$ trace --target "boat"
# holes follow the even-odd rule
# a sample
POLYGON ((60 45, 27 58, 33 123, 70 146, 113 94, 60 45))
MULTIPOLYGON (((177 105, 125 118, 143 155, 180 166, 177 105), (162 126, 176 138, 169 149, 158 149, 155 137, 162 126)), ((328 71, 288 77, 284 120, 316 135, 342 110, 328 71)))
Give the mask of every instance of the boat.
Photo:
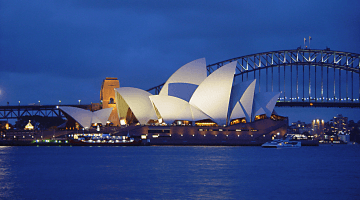
POLYGON ((141 140, 134 140, 134 138, 131 138, 127 136, 112 136, 108 134, 103 134, 100 136, 89 136, 77 137, 73 139, 69 140, 69 144, 73 146, 136 146, 141 145, 141 140))
POLYGON ((136 146, 143 145, 143 144, 142 140, 135 140, 135 139, 128 136, 113 136, 109 134, 99 133, 87 133, 85 134, 74 134, 73 137, 69 138, 55 139, 52 140, 48 139, 40 140, 34 140, 28 145, 31 146, 136 146))
POLYGON ((265 148, 297 148, 301 147, 301 142, 299 141, 292 141, 288 139, 276 139, 271 141, 270 141, 263 144, 262 147, 265 148))

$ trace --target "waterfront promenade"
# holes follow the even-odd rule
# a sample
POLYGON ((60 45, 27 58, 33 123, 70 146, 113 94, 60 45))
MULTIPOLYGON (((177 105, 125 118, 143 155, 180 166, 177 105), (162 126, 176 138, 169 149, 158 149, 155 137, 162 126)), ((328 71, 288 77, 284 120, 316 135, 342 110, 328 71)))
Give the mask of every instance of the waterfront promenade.
MULTIPOLYGON (((41 139, 67 138, 70 134, 71 135, 79 133, 94 133, 99 132, 95 129, 90 129, 88 130, 33 130, 29 131, 23 130, 10 130, 5 133, 2 133, 0 139, 3 140, 11 140, 20 141, 22 140, 27 141, 41 139)), ((100 132, 105 133, 115 132, 119 130, 121 128, 119 127, 104 127, 103 129, 102 127, 100 132)))

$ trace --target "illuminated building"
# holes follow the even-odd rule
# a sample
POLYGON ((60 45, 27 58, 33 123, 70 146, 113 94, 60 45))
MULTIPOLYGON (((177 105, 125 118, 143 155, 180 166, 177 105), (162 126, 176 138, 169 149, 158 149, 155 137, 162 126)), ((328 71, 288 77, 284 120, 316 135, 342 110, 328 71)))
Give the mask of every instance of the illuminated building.
POLYGON ((348 118, 346 117, 344 117, 340 114, 337 115, 337 116, 330 120, 331 122, 332 120, 331 132, 335 134, 349 134, 350 132, 348 125, 348 118))
POLYGON ((103 82, 101 87, 100 94, 100 101, 102 105, 102 109, 111 108, 113 108, 108 120, 113 123, 114 126, 116 126, 120 125, 119 116, 118 118, 117 110, 116 106, 115 93, 114 89, 120 87, 119 80, 116 78, 111 78, 107 77, 103 82))
POLYGON ((311 134, 313 135, 317 135, 319 136, 324 134, 324 120, 322 119, 314 119, 312 122, 312 130, 311 134))
POLYGON ((28 123, 25 127, 24 130, 33 130, 34 128, 35 127, 31 124, 31 120, 30 119, 28 123))
POLYGON ((304 122, 298 121, 296 122, 292 122, 290 127, 289 128, 288 132, 293 133, 304 133, 305 131, 310 132, 311 129, 308 129, 306 123, 304 122))
POLYGON ((143 125, 144 129, 137 128, 136 134, 142 134, 142 138, 161 138, 166 137, 169 142, 173 144, 179 144, 185 141, 189 144, 194 141, 202 143, 209 141, 205 144, 216 144, 224 139, 233 144, 239 144, 239 141, 262 140, 271 138, 270 135, 284 135, 287 127, 287 118, 276 115, 273 111, 280 93, 276 92, 255 92, 256 80, 247 81, 234 84, 234 78, 236 61, 223 66, 207 76, 206 64, 204 58, 190 62, 178 69, 166 82, 158 95, 153 95, 146 91, 136 88, 126 87, 115 88, 115 92, 116 108, 122 125, 143 125), (196 139, 201 134, 201 141, 196 139), (209 127, 200 130, 199 127, 209 127), (163 125, 161 126, 151 126, 153 125, 163 125), (235 137, 236 139, 228 140, 235 137))
MULTIPOLYGON (((338 116, 333 117, 327 127, 326 126, 327 133, 336 139, 340 140, 346 143, 349 142, 350 142, 350 134, 351 126, 350 128, 348 122, 348 118, 344 117, 340 114, 336 115, 338 116)), ((329 139, 328 135, 325 135, 325 139, 329 139)))

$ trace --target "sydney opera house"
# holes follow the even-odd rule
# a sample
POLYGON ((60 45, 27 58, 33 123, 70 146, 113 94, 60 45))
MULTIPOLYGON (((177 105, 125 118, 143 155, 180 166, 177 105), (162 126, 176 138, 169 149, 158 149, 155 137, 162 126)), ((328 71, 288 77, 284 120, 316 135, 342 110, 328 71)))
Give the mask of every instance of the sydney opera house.
POLYGON ((115 89, 115 95, 116 107, 121 125, 127 127, 121 129, 120 134, 128 134, 145 139, 152 144, 159 145, 163 144, 170 145, 254 145, 261 144, 277 136, 283 136, 286 132, 288 122, 286 117, 275 115, 274 108, 280 93, 270 92, 259 93, 255 92, 256 80, 235 83, 234 78, 236 63, 233 62, 223 66, 207 76, 206 62, 204 58, 190 62, 178 69, 166 82, 157 96, 141 89, 129 87, 120 87, 115 89))
MULTIPOLYGON (((274 108, 280 93, 272 92, 256 92, 256 80, 236 83, 234 79, 236 65, 235 61, 225 65, 207 76, 206 60, 202 58, 191 62, 178 69, 166 82, 157 96, 141 89, 130 87, 114 87, 115 93, 107 103, 114 106, 93 112, 71 107, 60 107, 67 117, 71 119, 76 125, 87 129, 97 124, 105 125, 108 121, 110 114, 116 110, 121 127, 116 135, 129 135, 153 145, 259 145, 276 137, 282 137, 286 132, 288 121, 286 117, 279 116, 275 113, 274 108)), ((114 81, 113 77, 105 80, 114 81)))

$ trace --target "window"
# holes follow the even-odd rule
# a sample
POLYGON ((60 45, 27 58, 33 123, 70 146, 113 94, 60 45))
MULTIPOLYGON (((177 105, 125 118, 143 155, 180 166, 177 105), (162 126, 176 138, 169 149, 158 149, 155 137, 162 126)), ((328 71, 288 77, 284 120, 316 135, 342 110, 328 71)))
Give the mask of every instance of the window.
POLYGON ((114 100, 115 99, 111 98, 110 97, 109 104, 114 104, 114 100))
POLYGON ((148 130, 148 133, 170 133, 170 130, 168 129, 151 129, 153 130, 148 130))

